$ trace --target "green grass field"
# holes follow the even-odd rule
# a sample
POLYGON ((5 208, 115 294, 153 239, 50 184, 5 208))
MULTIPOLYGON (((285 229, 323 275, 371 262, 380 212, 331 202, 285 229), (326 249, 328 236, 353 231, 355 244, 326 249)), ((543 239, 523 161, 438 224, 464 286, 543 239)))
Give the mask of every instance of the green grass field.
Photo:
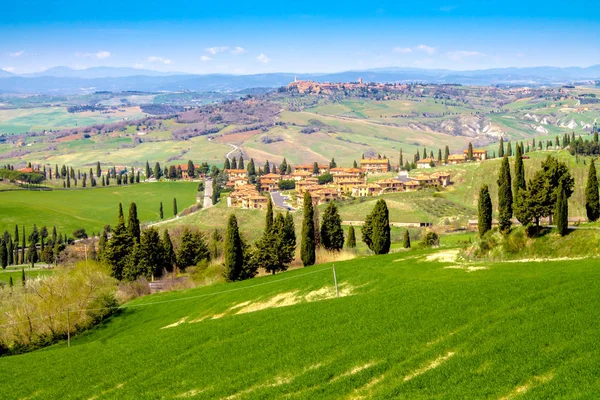
POLYGON ((363 398, 597 398, 600 394, 600 347, 600 271, 596 259, 563 261, 474 264, 471 269, 454 263, 427 260, 430 254, 450 249, 427 251, 418 250, 335 263, 342 298, 335 298, 331 265, 320 265, 234 284, 223 284, 144 297, 126 305, 122 313, 72 340, 70 349, 64 343, 23 355, 0 358, 3 379, 0 396, 5 399, 48 399, 83 398, 114 399, 189 398, 289 398, 294 399, 363 398))
POLYGON ((117 218, 118 202, 122 203, 126 215, 130 202, 136 202, 140 222, 158 221, 159 217, 159 203, 163 201, 164 217, 169 219, 173 214, 172 210, 173 198, 177 198, 178 212, 195 203, 198 183, 188 182, 159 182, 157 183, 146 183, 123 186, 100 187, 91 189, 42 191, 24 191, 0 192, 0 231, 8 230, 12 235, 15 225, 25 225, 27 234, 34 223, 39 227, 46 225, 51 232, 51 226, 56 226, 59 232, 70 234, 77 228, 85 228, 88 233, 101 231, 106 224, 115 225, 117 218))

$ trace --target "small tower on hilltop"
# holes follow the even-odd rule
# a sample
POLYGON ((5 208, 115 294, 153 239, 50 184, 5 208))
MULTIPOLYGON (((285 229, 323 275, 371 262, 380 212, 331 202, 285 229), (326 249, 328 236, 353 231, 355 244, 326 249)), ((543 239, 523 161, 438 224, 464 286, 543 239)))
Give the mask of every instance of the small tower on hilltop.
POLYGON ((361 84, 363 84, 363 80, 362 77, 359 77, 358 80, 359 84, 363 85, 361 84))

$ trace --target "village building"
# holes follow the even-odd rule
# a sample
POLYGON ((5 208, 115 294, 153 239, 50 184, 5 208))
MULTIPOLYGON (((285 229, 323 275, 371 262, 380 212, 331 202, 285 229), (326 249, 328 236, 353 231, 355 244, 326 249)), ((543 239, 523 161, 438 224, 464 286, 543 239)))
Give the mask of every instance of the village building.
POLYGON ((313 186, 318 185, 318 178, 309 177, 307 178, 296 182, 296 183, 295 187, 298 194, 302 194, 309 188, 313 186))
POLYGON ((278 189, 278 182, 273 179, 267 178, 263 178, 261 177, 260 181, 260 185, 261 191, 265 192, 269 192, 274 191, 278 189))
POLYGON ((422 187, 431 186, 436 186, 438 185, 438 181, 437 177, 430 176, 424 175, 420 175, 418 176, 413 178, 413 180, 418 182, 422 187))
POLYGON ((357 197, 364 197, 375 196, 379 194, 381 190, 380 186, 376 184, 363 184, 355 186, 352 190, 352 196, 357 197))
POLYGON ((361 172, 368 174, 387 173, 389 169, 389 162, 387 158, 378 159, 380 158, 373 159, 362 159, 360 163, 361 163, 361 172))
MULTIPOLYGON (((478 161, 483 161, 487 159, 487 151, 483 149, 475 149, 471 152, 473 153, 473 158, 478 161)), ((468 150, 464 150, 464 153, 465 157, 467 156, 468 152, 468 150)))
MULTIPOLYGON (((304 164, 302 165, 298 165, 294 166, 294 173, 299 172, 305 172, 311 174, 309 175, 314 175, 314 164, 304 164)), ((329 171, 329 165, 327 164, 318 164, 319 173, 321 174, 329 171)))
POLYGON ((418 170, 419 169, 428 168, 431 168, 437 166, 438 164, 437 160, 433 158, 425 158, 420 160, 416 162, 418 170))
POLYGON ((357 186, 361 185, 365 183, 363 180, 354 178, 356 179, 348 180, 340 180, 336 182, 334 181, 334 182, 339 193, 352 193, 353 188, 357 186))
POLYGON ((387 178, 389 179, 382 179, 377 181, 376 183, 381 189, 381 193, 385 193, 396 192, 404 191, 404 186, 403 182, 402 182, 397 179, 391 178, 387 178))
POLYGON ((452 165, 461 164, 465 162, 466 160, 466 154, 454 154, 448 156, 448 160, 447 164, 452 165))
POLYGON ((312 172, 300 171, 294 171, 290 176, 290 178, 296 181, 300 181, 307 178, 312 176, 312 172))
POLYGON ((231 192, 228 198, 228 207, 238 207, 246 209, 265 209, 269 200, 265 197, 260 195, 254 185, 248 184, 236 186, 233 192, 231 192))
POLYGON ((437 172, 433 174, 430 176, 437 178, 438 182, 438 184, 444 187, 448 186, 451 182, 450 181, 450 175, 449 173, 441 172, 437 172))
POLYGON ((232 180, 236 178, 246 178, 247 180, 248 174, 247 170, 243 169, 225 169, 224 171, 228 176, 229 179, 232 180))
POLYGON ((403 183, 405 191, 415 191, 421 188, 421 183, 415 180, 407 180, 409 181, 403 182, 403 183))

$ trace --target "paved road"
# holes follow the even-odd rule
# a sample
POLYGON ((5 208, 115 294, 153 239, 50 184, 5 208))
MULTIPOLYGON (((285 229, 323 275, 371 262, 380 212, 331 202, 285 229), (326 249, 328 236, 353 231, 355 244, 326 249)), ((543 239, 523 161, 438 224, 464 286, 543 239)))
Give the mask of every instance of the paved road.
POLYGON ((292 211, 295 209, 287 203, 288 198, 287 196, 283 196, 280 192, 276 191, 272 191, 270 194, 273 202, 275 206, 284 208, 292 211))
POLYGON ((233 147, 233 150, 232 150, 226 154, 226 158, 230 161, 231 161, 230 155, 239 149, 238 148, 236 145, 235 145, 228 143, 229 146, 233 147))
POLYGON ((212 179, 208 178, 205 181, 205 186, 203 202, 203 208, 206 209, 212 207, 212 179))

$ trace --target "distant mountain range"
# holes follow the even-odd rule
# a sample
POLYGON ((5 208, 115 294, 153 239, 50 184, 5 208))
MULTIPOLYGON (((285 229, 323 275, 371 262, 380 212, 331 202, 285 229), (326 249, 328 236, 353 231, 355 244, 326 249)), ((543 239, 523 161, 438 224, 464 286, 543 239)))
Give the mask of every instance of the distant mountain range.
POLYGON ((250 75, 235 75, 219 74, 197 75, 174 72, 170 73, 121 67, 99 67, 77 70, 66 67, 56 67, 38 73, 19 75, 0 70, 0 93, 43 93, 66 94, 87 93, 95 91, 142 91, 146 92, 169 91, 236 91, 256 87, 277 87, 285 85, 292 81, 296 75, 300 79, 322 82, 342 82, 357 81, 360 76, 366 82, 407 82, 452 83, 470 85, 524 85, 567 84, 575 81, 600 80, 600 64, 584 68, 578 67, 559 68, 555 67, 505 68, 465 71, 406 68, 395 67, 319 74, 269 73, 250 75))

